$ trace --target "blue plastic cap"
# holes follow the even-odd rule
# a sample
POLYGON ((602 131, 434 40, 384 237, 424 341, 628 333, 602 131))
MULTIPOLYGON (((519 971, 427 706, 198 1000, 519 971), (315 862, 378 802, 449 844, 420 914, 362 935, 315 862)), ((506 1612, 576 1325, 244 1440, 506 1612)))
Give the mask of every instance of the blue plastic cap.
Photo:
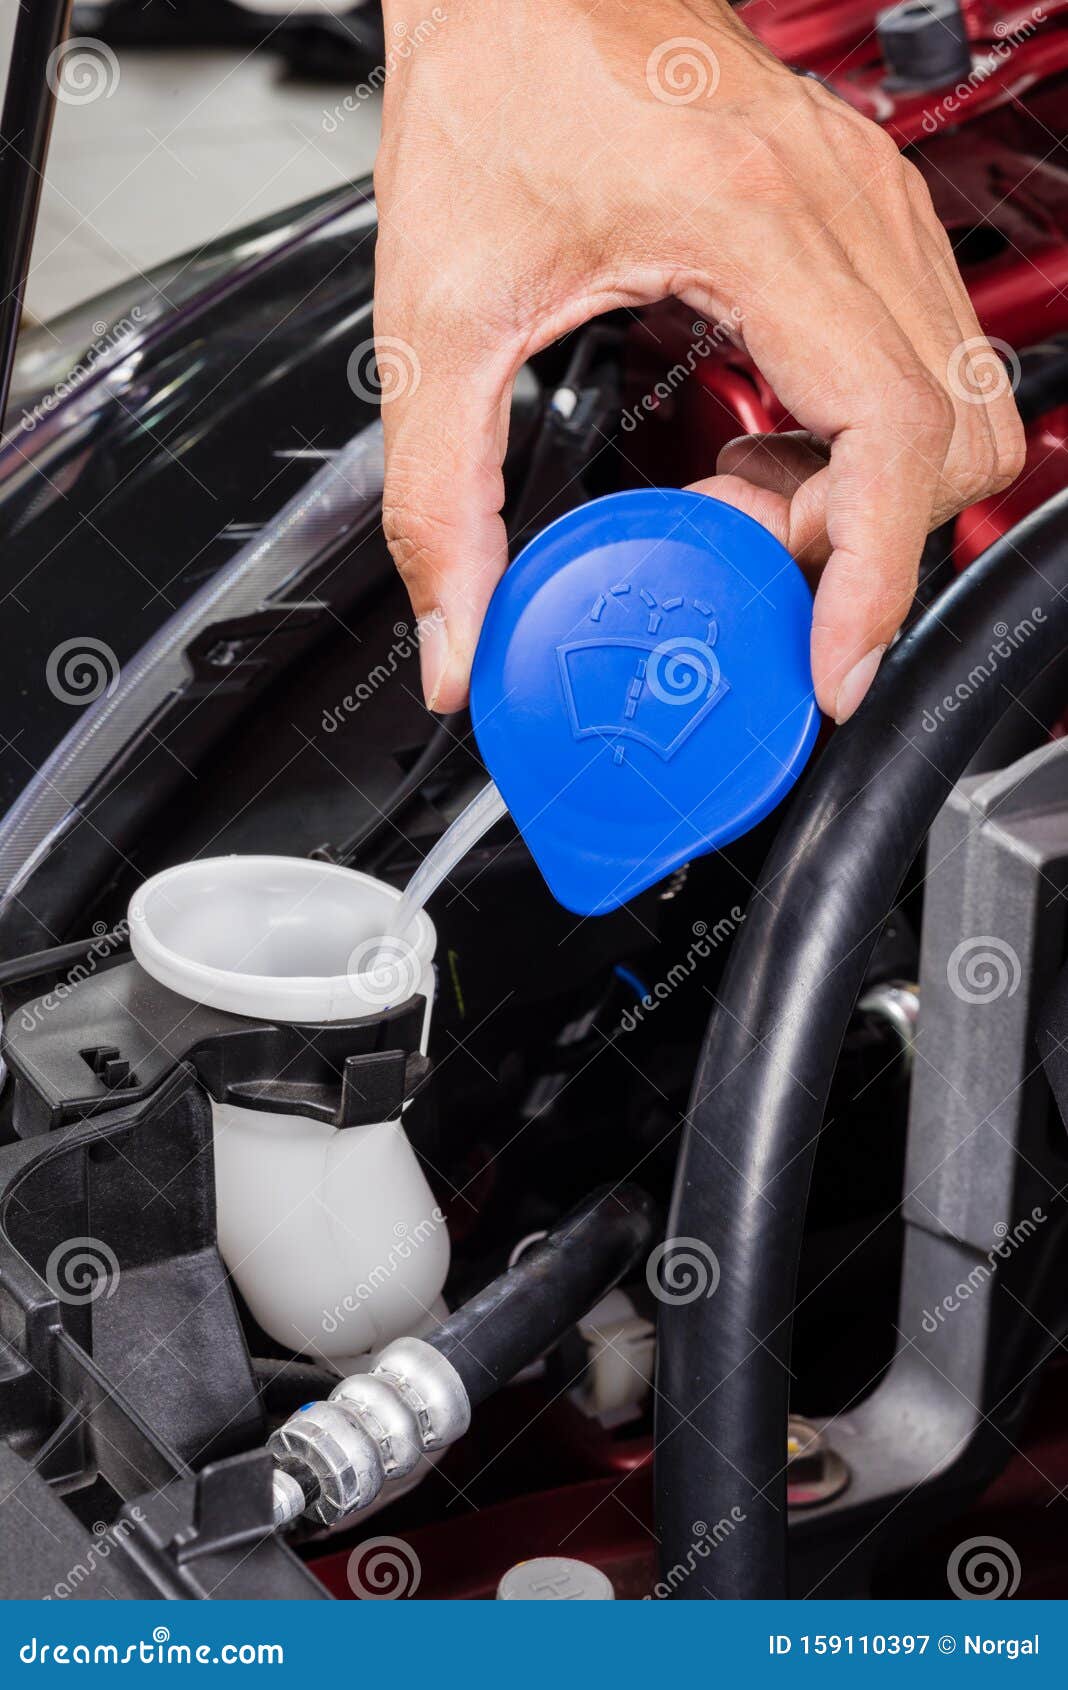
POLYGON ((650 489, 609 495, 564 515, 531 542, 508 569, 490 603, 473 667, 470 710, 481 755, 551 890, 562 905, 582 916, 612 911, 687 861, 738 837, 765 817, 792 787, 810 754, 819 723, 809 664, 812 596, 795 562, 773 536, 746 514, 692 491, 650 489))

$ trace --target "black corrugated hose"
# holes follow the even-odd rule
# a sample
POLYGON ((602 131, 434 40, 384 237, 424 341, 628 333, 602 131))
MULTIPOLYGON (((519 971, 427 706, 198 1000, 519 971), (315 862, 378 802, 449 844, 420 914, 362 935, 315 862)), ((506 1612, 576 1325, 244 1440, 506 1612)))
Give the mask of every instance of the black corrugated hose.
POLYGON ((873 945, 941 804, 1008 704, 1068 646, 1068 496, 1066 491, 1041 508, 983 555, 890 651, 861 709, 834 737, 799 789, 773 847, 733 951, 700 1056, 675 1184, 667 1237, 715 1251, 721 1275, 714 1296, 664 1305, 660 1317, 656 1489, 665 1570, 693 1561, 694 1522, 735 1521, 733 1529, 676 1589, 680 1598, 776 1598, 786 1592, 787 1535, 785 1465, 791 1322, 811 1172, 832 1076, 873 945))

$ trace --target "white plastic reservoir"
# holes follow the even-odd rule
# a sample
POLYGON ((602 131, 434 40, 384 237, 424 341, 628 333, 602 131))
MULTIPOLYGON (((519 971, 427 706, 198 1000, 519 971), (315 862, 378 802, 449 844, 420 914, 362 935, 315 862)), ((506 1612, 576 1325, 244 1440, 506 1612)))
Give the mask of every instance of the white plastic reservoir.
MULTIPOLYGON (((449 1263, 447 1228, 400 1121, 338 1129, 310 1118, 213 1103, 219 1246, 224 1261, 259 1324, 282 1345, 346 1368, 352 1358, 433 1323, 449 1263)), ((404 937, 381 945, 400 895, 392 888, 357 871, 303 859, 266 856, 228 857, 181 864, 148 880, 131 902, 129 916, 132 951, 143 968, 161 983, 186 998, 244 1016, 303 1023, 349 1020, 384 1010, 419 991, 428 1001, 421 1046, 425 1053, 434 991, 435 928, 422 911, 404 937)))

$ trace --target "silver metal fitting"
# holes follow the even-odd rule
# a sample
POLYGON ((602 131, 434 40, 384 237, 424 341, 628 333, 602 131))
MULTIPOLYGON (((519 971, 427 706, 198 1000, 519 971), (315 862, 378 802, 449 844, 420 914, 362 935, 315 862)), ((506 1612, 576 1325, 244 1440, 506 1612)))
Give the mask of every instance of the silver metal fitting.
MULTIPOLYGON (((340 1382, 327 1402, 313 1403, 297 1412, 268 1439, 268 1446, 276 1455, 285 1454, 306 1468, 318 1487, 318 1495, 309 1506, 301 1492, 300 1511, 329 1526, 366 1507, 377 1497, 387 1479, 400 1478, 414 1470, 423 1453, 445 1448, 460 1438, 470 1425, 470 1403, 462 1379, 447 1358, 423 1340, 404 1337, 388 1345, 370 1373, 354 1375, 340 1382)), ((275 1472, 276 1521, 283 1525, 295 1518, 292 1487, 301 1488, 289 1474, 275 1472)))
POLYGON ((901 981, 887 981, 873 988, 860 999, 858 1007, 861 1011, 880 1018, 886 1022, 899 1040, 906 1064, 910 1070, 914 1060, 914 1050, 920 1010, 919 988, 914 984, 901 981))
POLYGON ((381 1354, 372 1372, 394 1386, 402 1400, 416 1415, 422 1447, 428 1451, 447 1447, 459 1439, 469 1428, 471 1416, 470 1402, 462 1380, 449 1360, 426 1341, 412 1337, 403 1337, 389 1344, 381 1354))
POLYGON ((385 1477, 379 1445, 370 1431, 340 1404, 319 1402, 306 1406, 269 1437, 268 1449, 290 1456, 307 1468, 318 1484, 318 1495, 306 1512, 323 1524, 331 1525, 370 1503, 381 1489, 385 1477))
POLYGON ((392 1383, 372 1373, 349 1377, 341 1382, 331 1394, 330 1401, 343 1405, 377 1440, 386 1478, 402 1477, 413 1470, 422 1456, 423 1448, 416 1416, 399 1395, 392 1383))
POLYGON ((305 1511, 307 1504, 304 1492, 298 1481, 291 1474, 280 1468, 275 1468, 272 1481, 273 1489, 274 1521, 276 1529, 283 1529, 297 1520, 305 1511))

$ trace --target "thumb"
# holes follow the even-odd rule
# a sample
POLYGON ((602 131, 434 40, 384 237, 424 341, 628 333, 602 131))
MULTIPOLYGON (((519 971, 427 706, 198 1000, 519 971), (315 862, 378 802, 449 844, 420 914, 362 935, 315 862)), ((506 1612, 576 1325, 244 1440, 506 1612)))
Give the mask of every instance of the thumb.
POLYGON ((504 500, 503 465, 513 369, 486 372, 453 343, 427 353, 422 361, 410 343, 377 333, 380 370, 385 348, 405 347, 407 378, 389 389, 384 377, 382 407, 386 460, 382 527, 396 566, 406 586, 419 627, 422 682, 427 706, 431 710, 449 714, 465 705, 472 660, 486 607, 507 560, 507 540, 500 512, 504 500))

